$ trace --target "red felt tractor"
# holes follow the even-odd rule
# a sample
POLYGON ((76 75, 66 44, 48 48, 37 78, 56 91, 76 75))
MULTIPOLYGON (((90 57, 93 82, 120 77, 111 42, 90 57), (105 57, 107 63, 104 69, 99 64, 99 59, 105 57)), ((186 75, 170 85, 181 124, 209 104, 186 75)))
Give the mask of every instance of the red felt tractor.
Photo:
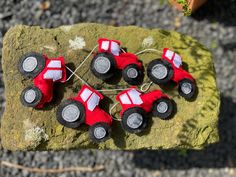
POLYGON ((196 90, 196 84, 194 78, 186 71, 182 68, 182 60, 180 56, 167 48, 164 48, 163 52, 162 59, 156 59, 150 62, 147 68, 147 74, 148 76, 154 83, 159 84, 165 84, 172 80, 173 81, 179 85, 178 90, 180 95, 187 99, 191 99, 195 94, 196 90))
POLYGON ((90 68, 93 74, 98 78, 104 80, 108 80, 112 78, 117 70, 122 70, 122 74, 123 78, 128 84, 133 85, 138 85, 140 82, 143 74, 143 70, 142 63, 138 60, 137 56, 131 53, 126 52, 122 52, 121 48, 120 47, 120 42, 116 40, 111 40, 103 38, 98 39, 98 51, 94 56, 91 63, 90 68))
POLYGON ((157 90, 151 91, 147 93, 142 93, 136 89, 132 87, 127 90, 121 92, 116 96, 117 102, 118 100, 122 107, 122 111, 120 113, 121 118, 121 122, 123 129, 131 133, 138 133, 142 131, 146 126, 147 122, 147 114, 151 112, 152 112, 153 115, 158 117, 162 119, 166 119, 170 118, 173 113, 174 109, 174 105, 172 100, 166 95, 161 92, 162 91, 157 90))
POLYGON ((90 139, 95 142, 99 142, 104 141, 109 138, 110 132, 110 127, 112 123, 112 119, 110 115, 108 114, 98 106, 101 99, 103 99, 103 95, 101 94, 97 91, 90 87, 86 85, 83 85, 77 96, 73 98, 66 100, 60 104, 57 110, 57 119, 59 123, 67 127, 72 128, 77 128, 83 123, 84 123, 90 126, 89 133, 90 139))
POLYGON ((34 83, 34 86, 30 86, 24 89, 21 94, 20 99, 23 105, 29 107, 41 108, 45 105, 44 104, 51 101, 53 97, 53 86, 54 82, 60 82, 64 83, 66 80, 66 71, 64 59, 63 57, 49 59, 46 55, 42 55, 34 52, 31 52, 21 57, 18 64, 18 69, 21 74, 26 78, 32 78, 34 83))

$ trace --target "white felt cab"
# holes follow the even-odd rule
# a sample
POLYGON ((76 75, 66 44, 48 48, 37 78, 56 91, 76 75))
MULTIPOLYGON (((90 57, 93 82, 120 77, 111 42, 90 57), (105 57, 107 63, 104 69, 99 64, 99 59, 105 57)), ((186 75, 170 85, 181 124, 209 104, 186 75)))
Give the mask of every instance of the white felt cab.
POLYGON ((182 65, 182 61, 181 57, 177 54, 170 50, 167 50, 164 55, 165 55, 165 57, 172 61, 173 61, 174 65, 178 68, 182 65))
POLYGON ((135 89, 132 89, 128 91, 127 92, 120 95, 120 97, 119 97, 122 104, 130 104, 141 105, 143 102, 140 96, 142 94, 135 89))
POLYGON ((51 60, 46 67, 47 67, 47 71, 45 72, 43 76, 45 80, 46 79, 53 79, 53 81, 57 81, 61 79, 62 77, 62 65, 60 60, 51 60))
POLYGON ((118 56, 120 52, 120 48, 119 44, 113 41, 103 41, 101 45, 101 47, 103 50, 111 52, 113 55, 118 56))
POLYGON ((93 111, 98 104, 99 104, 100 98, 95 92, 93 92, 87 88, 86 88, 81 92, 80 96, 81 98, 87 105, 88 110, 93 111))

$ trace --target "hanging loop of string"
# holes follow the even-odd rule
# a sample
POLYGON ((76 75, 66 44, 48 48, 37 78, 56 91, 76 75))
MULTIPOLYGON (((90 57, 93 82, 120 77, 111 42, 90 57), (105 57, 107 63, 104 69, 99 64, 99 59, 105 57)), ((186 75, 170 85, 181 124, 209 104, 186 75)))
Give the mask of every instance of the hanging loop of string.
POLYGON ((113 104, 109 111, 109 113, 111 116, 113 120, 121 121, 121 119, 116 117, 112 114, 113 109, 120 103, 117 102, 113 104))
MULTIPOLYGON (((69 81, 73 75, 75 75, 77 70, 82 66, 93 53, 94 51, 98 46, 97 44, 91 51, 88 55, 81 63, 73 72, 72 70, 72 74, 68 77, 66 81, 69 81)), ((67 67, 67 69, 68 69, 68 68, 67 67)))
POLYGON ((143 92, 144 92, 148 91, 153 83, 154 82, 148 82, 150 83, 145 83, 141 86, 140 90, 143 92))

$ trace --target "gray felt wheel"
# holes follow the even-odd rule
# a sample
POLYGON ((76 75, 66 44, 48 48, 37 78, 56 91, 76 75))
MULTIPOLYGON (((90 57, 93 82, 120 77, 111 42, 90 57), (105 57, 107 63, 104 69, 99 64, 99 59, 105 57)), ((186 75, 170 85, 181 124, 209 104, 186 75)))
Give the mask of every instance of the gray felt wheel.
POLYGON ((169 117, 173 114, 174 108, 173 110, 174 105, 172 101, 168 98, 162 97, 164 98, 160 98, 156 100, 153 104, 153 115, 158 117, 162 119, 166 119, 171 118, 169 117))
POLYGON ((58 122, 67 127, 71 128, 75 128, 79 127, 83 122, 84 124, 85 114, 85 110, 83 105, 79 101, 73 100, 65 100, 58 106, 57 113, 57 118, 58 122))
POLYGON ((96 54, 92 61, 90 65, 90 69, 93 74, 98 78, 104 80, 110 79, 114 74, 116 66, 115 60, 113 56, 111 54, 107 53, 99 53, 97 54, 96 54))
POLYGON ((171 64, 164 60, 158 59, 151 61, 148 65, 147 70, 147 74, 148 76, 154 83, 159 84, 164 84, 168 82, 172 79, 173 75, 173 70, 171 64))
POLYGON ((91 126, 89 130, 89 134, 90 138, 93 142, 98 143, 102 142, 106 140, 110 137, 110 127, 107 123, 101 122, 99 122, 91 126))
POLYGON ((18 65, 18 69, 19 71, 24 77, 29 78, 33 78, 35 77, 44 69, 45 65, 45 61, 44 57, 40 54, 33 52, 23 55, 20 59, 18 65))
POLYGON ((142 69, 141 69, 135 64, 129 64, 131 65, 127 65, 124 69, 123 71, 122 69, 122 74, 123 78, 128 84, 133 85, 137 85, 141 83, 141 78, 142 80, 143 73, 142 69))
POLYGON ((145 113, 143 109, 138 107, 133 107, 135 108, 130 108, 125 111, 122 116, 121 122, 123 129, 131 133, 138 133, 142 131, 146 127, 147 123, 146 113, 145 113))
POLYGON ((180 95, 186 99, 191 99, 195 94, 196 90, 196 86, 195 82, 191 80, 186 78, 186 79, 181 80, 179 83, 178 90, 180 95))
POLYGON ((30 86, 26 88, 22 91, 20 98, 21 102, 24 106, 31 107, 36 107, 40 102, 42 98, 42 94, 40 90, 36 87, 32 86, 30 86))

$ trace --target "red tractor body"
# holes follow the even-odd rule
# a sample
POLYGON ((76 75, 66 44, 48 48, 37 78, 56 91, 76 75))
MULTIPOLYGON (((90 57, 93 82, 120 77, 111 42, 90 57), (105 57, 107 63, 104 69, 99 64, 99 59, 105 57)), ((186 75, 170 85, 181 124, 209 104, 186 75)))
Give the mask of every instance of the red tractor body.
POLYGON ((168 98, 167 95, 163 94, 161 91, 157 90, 151 91, 147 93, 142 93, 133 87, 132 87, 129 89, 121 92, 116 96, 116 100, 119 101, 122 107, 122 111, 120 113, 121 117, 123 113, 123 112, 130 108, 136 107, 140 107, 141 108, 146 112, 151 112, 152 108, 154 102, 160 98, 168 98))
POLYGON ((120 42, 116 40, 112 40, 104 38, 100 38, 98 41, 98 52, 95 53, 91 63, 90 65, 90 69, 93 74, 98 78, 107 81, 105 80, 109 80, 115 76, 116 71, 121 71, 124 81, 131 85, 138 85, 141 83, 143 76, 143 69, 142 62, 138 60, 137 56, 131 53, 125 52, 121 49, 120 44, 120 42))
POLYGON ((150 79, 155 83, 161 85, 166 84, 171 81, 174 81, 178 86, 178 90, 179 94, 187 100, 193 99, 196 95, 196 84, 194 78, 186 71, 182 68, 182 60, 180 56, 176 53, 167 48, 164 48, 163 51, 162 58, 160 59, 155 59, 151 61, 148 65, 147 70, 147 74, 150 79))
POLYGON ((100 38, 98 41, 98 52, 106 52, 112 55, 115 59, 116 64, 118 69, 122 70, 127 66, 131 64, 134 64, 138 66, 140 70, 141 68, 142 70, 142 63, 139 61, 137 56, 131 53, 125 52, 127 53, 122 53, 120 47, 120 41, 107 39, 105 38, 100 38))
POLYGON ((103 99, 103 95, 101 94, 97 91, 90 87, 86 85, 83 85, 77 96, 66 100, 61 103, 58 107, 57 112, 57 119, 59 123, 67 127, 72 128, 77 128, 82 124, 86 124, 90 126, 89 131, 89 135, 91 140, 98 143, 102 141, 104 141, 108 139, 110 135, 110 130, 112 122, 112 117, 99 107, 99 102, 103 99))
POLYGON ((172 80, 177 83, 180 83, 178 82, 184 79, 189 79, 193 81, 194 81, 194 78, 190 75, 192 74, 190 74, 182 68, 182 60, 180 56, 176 53, 172 51, 167 48, 164 48, 163 50, 162 59, 167 61, 167 62, 171 63, 174 73, 173 74, 172 80))
POLYGON ((100 100, 102 100, 104 98, 102 94, 90 87, 86 85, 83 85, 83 86, 76 97, 70 99, 78 101, 83 104, 83 105, 85 109, 85 123, 90 126, 94 125, 94 124, 99 122, 103 122, 109 125, 113 124, 112 123, 112 117, 103 110, 98 107, 100 100))
POLYGON ((21 100, 22 104, 29 107, 41 108, 45 105, 44 104, 51 101, 53 97, 53 86, 54 82, 60 82, 64 83, 66 80, 66 73, 65 62, 63 57, 55 58, 51 58, 49 59, 46 55, 42 55, 38 53, 32 52, 26 54, 20 58, 18 65, 18 69, 21 74, 26 78, 32 78, 35 86, 31 86, 27 87, 22 91, 21 96, 21 100))
POLYGON ((142 93, 133 87, 132 87, 127 90, 123 91, 116 96, 117 102, 118 100, 121 105, 122 109, 120 113, 121 119, 122 128, 131 133, 138 133, 142 131, 146 126, 147 125, 147 121, 148 113, 153 112, 151 113, 155 116, 161 117, 159 118, 164 119, 170 118, 173 112, 173 104, 172 100, 169 99, 167 95, 163 94, 161 91, 157 90, 151 91, 147 93, 142 93))
POLYGON ((54 82, 60 82, 64 83, 66 80, 66 71, 64 59, 63 57, 49 59, 46 55, 43 55, 45 59, 46 65, 45 67, 40 74, 39 74, 33 79, 34 83, 34 86, 38 88, 42 93, 42 98, 40 102, 36 107, 38 108, 42 108, 44 104, 51 101, 53 97, 53 86, 54 82))

